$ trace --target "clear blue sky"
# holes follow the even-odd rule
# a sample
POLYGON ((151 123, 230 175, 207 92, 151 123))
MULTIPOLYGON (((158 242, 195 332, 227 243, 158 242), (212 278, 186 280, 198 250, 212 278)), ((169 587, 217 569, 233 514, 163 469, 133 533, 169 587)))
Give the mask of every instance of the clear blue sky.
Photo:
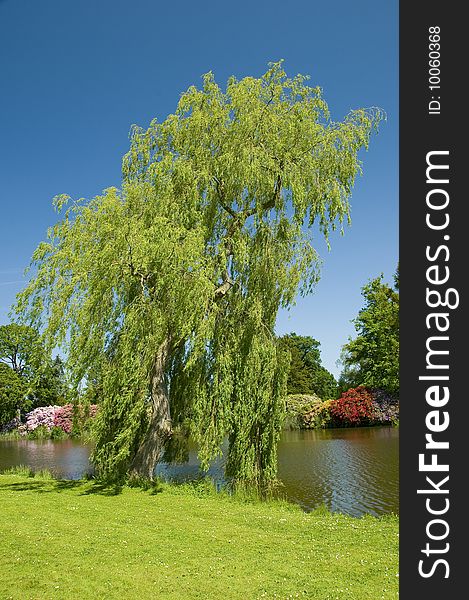
POLYGON ((375 1, 369 0, 322 2, 303 0, 259 2, 241 0, 234 4, 211 0, 168 2, 145 0, 0 0, 0 324, 8 323, 8 310, 22 286, 23 272, 35 248, 55 219, 50 200, 58 193, 90 198, 111 185, 120 186, 121 157, 127 150, 130 125, 147 126, 153 117, 163 118, 173 112, 180 93, 193 84, 200 85, 202 74, 212 69, 218 82, 223 85, 231 74, 261 76, 270 61, 283 58, 287 74, 311 74, 311 83, 322 87, 334 120, 340 120, 353 108, 378 106, 386 111, 388 119, 363 155, 364 175, 357 182, 352 199, 352 226, 346 229, 345 236, 333 235, 331 253, 318 237, 317 248, 324 260, 323 274, 314 295, 300 300, 290 313, 279 314, 278 331, 311 335, 320 341, 324 366, 337 376, 340 348, 355 331, 351 322, 362 305, 361 287, 371 278, 383 272, 387 281, 392 281, 398 258, 398 0, 375 1))

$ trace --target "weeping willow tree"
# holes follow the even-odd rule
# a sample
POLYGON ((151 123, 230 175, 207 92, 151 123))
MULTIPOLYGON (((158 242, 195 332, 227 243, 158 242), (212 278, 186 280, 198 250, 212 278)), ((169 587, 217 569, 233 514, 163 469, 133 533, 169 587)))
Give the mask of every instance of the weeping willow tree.
POLYGON ((229 439, 226 473, 233 481, 265 486, 275 479, 277 443, 282 420, 289 357, 277 344, 273 329, 279 307, 290 307, 298 293, 308 293, 319 279, 319 259, 313 245, 313 234, 328 238, 329 232, 349 219, 349 201, 354 181, 361 168, 358 151, 368 147, 370 136, 384 115, 377 108, 352 111, 342 122, 332 122, 320 88, 307 86, 307 76, 287 77, 280 62, 272 64, 263 77, 230 78, 223 91, 210 73, 204 76, 202 90, 192 86, 181 96, 175 112, 160 123, 154 119, 148 129, 133 128, 129 152, 124 156, 122 188, 110 188, 90 201, 73 201, 65 195, 54 199, 62 217, 33 254, 34 275, 18 299, 17 310, 40 330, 46 348, 63 346, 76 386, 98 369, 102 379, 103 399, 96 424, 96 448, 92 458, 99 473, 105 477, 151 476, 162 453, 190 435, 197 441, 203 468, 219 454, 223 439, 229 439))

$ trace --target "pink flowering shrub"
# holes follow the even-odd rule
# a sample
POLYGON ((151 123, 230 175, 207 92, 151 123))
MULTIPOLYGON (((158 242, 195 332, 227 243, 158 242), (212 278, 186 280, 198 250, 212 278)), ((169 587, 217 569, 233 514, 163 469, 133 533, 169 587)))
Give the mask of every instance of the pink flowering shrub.
POLYGON ((69 434, 77 430, 84 430, 89 420, 95 417, 97 410, 97 405, 81 406, 75 406, 70 403, 56 409, 54 417, 54 426, 62 429, 65 433, 69 434))
POLYGON ((67 404, 63 406, 51 406, 39 407, 31 411, 25 415, 25 423, 19 426, 18 430, 20 434, 25 435, 36 430, 38 427, 42 426, 50 432, 53 427, 60 428, 67 434, 71 434, 75 427, 79 430, 85 427, 87 423, 90 419, 95 417, 97 410, 97 405, 91 405, 88 407, 75 407, 71 404, 67 404))
POLYGON ((89 420, 95 417, 97 410, 97 405, 81 406, 75 406, 70 403, 56 409, 54 417, 54 426, 62 429, 65 433, 70 434, 74 429, 83 430, 89 420))
POLYGON ((74 412, 72 404, 67 404, 60 407, 56 410, 54 414, 53 421, 54 426, 59 427, 66 433, 69 434, 71 433, 73 425, 73 412, 74 412))
POLYGON ((59 406, 46 406, 44 407, 39 407, 31 411, 25 415, 25 425, 19 428, 21 434, 25 434, 33 431, 42 425, 50 431, 54 425, 54 418, 56 410, 60 408, 59 406))

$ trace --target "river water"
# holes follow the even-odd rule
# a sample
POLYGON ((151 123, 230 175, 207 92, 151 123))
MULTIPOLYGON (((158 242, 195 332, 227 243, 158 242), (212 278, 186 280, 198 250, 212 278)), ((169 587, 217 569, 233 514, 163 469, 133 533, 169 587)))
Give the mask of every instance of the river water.
MULTIPOLYGON (((330 510, 356 516, 366 514, 379 515, 399 511, 399 430, 391 427, 371 427, 366 428, 284 431, 279 446, 279 477, 284 486, 283 490, 286 497, 308 511, 324 503, 330 510)), ((72 440, 56 441, 0 440, 0 471, 16 465, 28 465, 34 470, 48 469, 60 478, 77 479, 91 470, 89 459, 90 448, 72 440)), ((157 473, 165 478, 180 480, 194 478, 201 475, 195 448, 191 448, 188 463, 176 466, 158 465, 157 473)), ((208 474, 220 483, 223 479, 223 458, 214 463, 208 474)))

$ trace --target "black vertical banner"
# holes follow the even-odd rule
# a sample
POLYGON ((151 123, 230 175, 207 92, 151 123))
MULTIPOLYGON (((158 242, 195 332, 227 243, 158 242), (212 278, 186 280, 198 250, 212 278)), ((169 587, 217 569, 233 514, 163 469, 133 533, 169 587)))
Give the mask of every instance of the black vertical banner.
POLYGON ((469 518, 469 470, 467 466, 469 439, 469 354, 467 296, 469 245, 468 192, 462 186, 468 174, 469 141, 467 137, 467 117, 463 108, 467 75, 466 61, 468 33, 462 10, 464 3, 429 1, 421 4, 400 2, 400 287, 401 309, 400 459, 401 469, 400 508, 400 598, 450 599, 466 597, 469 568, 467 564, 467 522, 469 518))

